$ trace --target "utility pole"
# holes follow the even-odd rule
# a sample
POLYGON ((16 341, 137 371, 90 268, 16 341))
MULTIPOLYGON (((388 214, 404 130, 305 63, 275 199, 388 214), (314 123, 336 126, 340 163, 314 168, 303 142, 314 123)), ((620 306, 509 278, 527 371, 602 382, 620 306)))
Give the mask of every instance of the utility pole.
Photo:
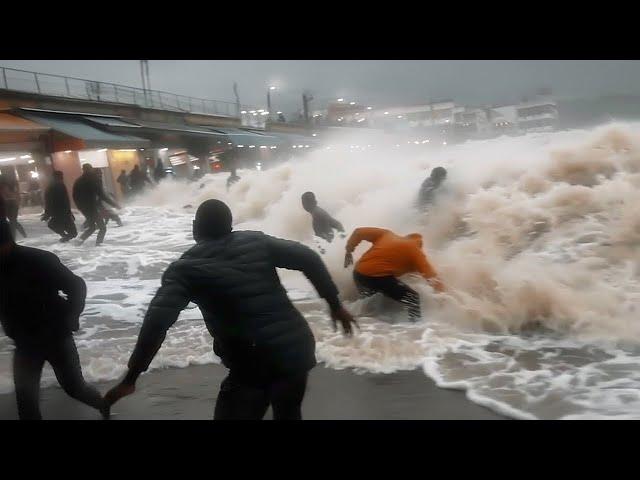
POLYGON ((309 102, 313 100, 313 96, 308 92, 305 91, 302 95, 303 105, 303 115, 304 113, 305 124, 309 124, 309 102))
POLYGON ((236 107, 237 113, 236 111, 238 118, 240 115, 241 109, 241 105, 236 82, 234 82, 233 87, 233 89, 236 101, 236 107))
POLYGON ((140 60, 140 64, 142 83, 143 90, 145 101, 148 102, 149 98, 150 84, 149 73, 148 60, 140 60))

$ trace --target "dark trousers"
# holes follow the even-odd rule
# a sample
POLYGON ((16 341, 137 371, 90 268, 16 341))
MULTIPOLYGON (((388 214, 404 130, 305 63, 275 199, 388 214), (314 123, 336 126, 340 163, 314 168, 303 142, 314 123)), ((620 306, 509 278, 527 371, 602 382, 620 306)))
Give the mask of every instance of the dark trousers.
POLYGON ((39 405, 40 382, 42 370, 46 360, 52 367, 60 385, 68 395, 77 400, 99 410, 103 407, 103 399, 98 390, 87 384, 83 377, 78 354, 76 346, 72 336, 69 335, 60 339, 52 340, 36 345, 16 345, 13 362, 14 383, 19 417, 22 420, 42 420, 39 405))
POLYGON ((106 224, 101 214, 97 210, 93 211, 84 213, 86 219, 86 223, 87 227, 80 237, 81 240, 84 241, 92 235, 97 229, 98 231, 96 242, 96 245, 100 245, 103 241, 107 231, 106 224))
POLYGON ((410 320, 415 321, 421 318, 421 308, 419 296, 417 292, 393 276, 377 277, 366 276, 354 271, 353 277, 360 294, 365 297, 380 293, 407 306, 410 320))
POLYGON ((47 224, 50 229, 61 236, 61 241, 67 241, 77 236, 77 231, 72 215, 67 215, 65 216, 60 216, 52 217, 47 224))
POLYGON ((248 375, 243 375, 236 372, 230 371, 229 375, 223 380, 215 407, 214 420, 262 420, 271 404, 273 411, 274 420, 301 420, 301 406, 306 388, 308 372, 266 380, 257 380, 248 375))
POLYGON ((13 238, 16 239, 16 229, 25 239, 27 235, 25 231, 21 224, 18 222, 18 218, 19 206, 18 202, 14 200, 6 201, 6 209, 7 219, 9 220, 10 230, 13 238))

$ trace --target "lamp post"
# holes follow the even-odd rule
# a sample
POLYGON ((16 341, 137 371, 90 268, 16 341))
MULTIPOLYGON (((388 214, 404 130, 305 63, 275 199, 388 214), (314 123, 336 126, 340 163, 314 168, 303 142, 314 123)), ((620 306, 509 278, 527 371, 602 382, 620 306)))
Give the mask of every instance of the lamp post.
POLYGON ((271 105, 271 91, 275 90, 277 88, 274 86, 269 86, 268 90, 267 91, 267 110, 269 113, 269 118, 271 115, 271 110, 272 112, 271 105))

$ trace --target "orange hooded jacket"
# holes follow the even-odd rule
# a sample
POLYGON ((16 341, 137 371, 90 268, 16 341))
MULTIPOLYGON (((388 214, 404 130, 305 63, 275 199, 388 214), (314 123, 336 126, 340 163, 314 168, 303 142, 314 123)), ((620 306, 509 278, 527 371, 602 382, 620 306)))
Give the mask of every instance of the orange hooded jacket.
POLYGON ((374 277, 393 276, 397 277, 409 273, 420 273, 439 293, 445 289, 437 276, 436 272, 422 251, 422 236, 416 233, 405 236, 399 236, 389 230, 371 227, 362 227, 355 229, 347 243, 346 249, 348 253, 352 253, 361 241, 370 241, 373 245, 358 261, 355 266, 355 271, 363 275, 374 277))

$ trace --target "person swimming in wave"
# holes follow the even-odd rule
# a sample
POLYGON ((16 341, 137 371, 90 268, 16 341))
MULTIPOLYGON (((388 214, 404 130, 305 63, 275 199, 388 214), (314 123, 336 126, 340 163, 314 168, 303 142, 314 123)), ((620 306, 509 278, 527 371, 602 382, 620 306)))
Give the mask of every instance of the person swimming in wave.
POLYGON ((408 273, 419 273, 438 292, 444 292, 444 287, 439 279, 435 270, 425 255, 422 250, 422 235, 415 233, 404 236, 400 236, 389 230, 380 228, 368 227, 362 227, 355 230, 347 241, 344 265, 345 269, 353 263, 353 251, 363 241, 368 241, 374 245, 359 259, 354 268, 353 277, 360 294, 365 297, 380 293, 407 306, 410 320, 414 322, 421 318, 421 307, 418 293, 397 278, 408 273))

